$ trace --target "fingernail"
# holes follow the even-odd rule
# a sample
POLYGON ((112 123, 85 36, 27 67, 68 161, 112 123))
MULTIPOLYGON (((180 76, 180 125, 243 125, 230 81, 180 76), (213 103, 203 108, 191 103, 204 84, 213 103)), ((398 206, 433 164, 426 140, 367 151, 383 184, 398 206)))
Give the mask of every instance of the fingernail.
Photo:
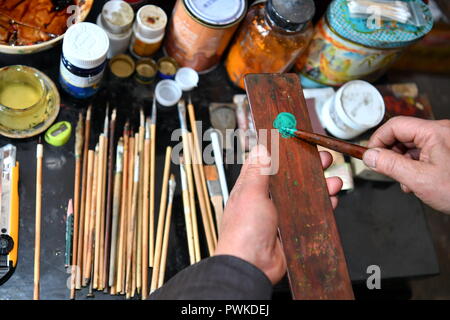
POLYGON ((379 156, 379 150, 374 149, 370 149, 364 153, 363 156, 363 161, 368 167, 372 168, 376 168, 378 156, 379 156))

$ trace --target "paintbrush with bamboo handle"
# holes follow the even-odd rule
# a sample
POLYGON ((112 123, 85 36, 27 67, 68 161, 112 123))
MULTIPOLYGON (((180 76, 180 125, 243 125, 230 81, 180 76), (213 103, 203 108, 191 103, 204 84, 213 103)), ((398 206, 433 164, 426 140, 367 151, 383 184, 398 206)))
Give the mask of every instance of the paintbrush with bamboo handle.
MULTIPOLYGON (((130 248, 129 252, 127 252, 127 264, 126 262, 127 269, 126 290, 128 295, 131 295, 132 287, 132 261, 134 252, 133 252, 135 237, 134 238, 135 233, 137 209, 138 203, 138 196, 139 174, 139 154, 136 154, 134 160, 133 185, 132 197, 131 206, 131 213, 127 232, 127 236, 128 248, 130 248)), ((136 142, 136 136, 135 138, 136 142)))
MULTIPOLYGON (((137 244, 137 231, 136 229, 133 235, 133 250, 132 261, 131 286, 130 292, 128 298, 134 298, 136 293, 136 283, 137 279, 136 274, 137 267, 136 262, 137 262, 136 258, 137 244)), ((136 220, 137 218, 138 212, 136 212, 136 220)), ((135 229, 137 224, 136 222, 135 229)))
POLYGON ((34 289, 33 300, 40 300, 40 254, 41 232, 41 225, 42 203, 42 172, 43 150, 43 146, 41 143, 41 139, 39 136, 39 139, 36 150, 36 199, 35 222, 35 245, 34 268, 34 289))
POLYGON ((103 133, 99 138, 98 168, 97 178, 98 178, 97 184, 96 203, 96 209, 95 236, 95 240, 94 263, 94 276, 92 280, 93 282, 93 289, 97 289, 99 286, 100 260, 100 249, 101 227, 101 208, 102 192, 103 186, 102 188, 103 180, 102 176, 104 163, 103 161, 104 145, 105 141, 103 133))
POLYGON ((102 178, 101 201, 101 206, 100 213, 101 217, 100 236, 99 247, 100 245, 99 268, 98 290, 104 290, 104 282, 105 278, 104 267, 105 263, 104 259, 106 227, 105 225, 106 213, 106 195, 107 181, 108 155, 109 143, 108 145, 109 137, 109 125, 110 121, 109 114, 109 103, 107 103, 105 119, 104 124, 104 129, 103 133, 105 142, 103 148, 104 148, 103 155, 103 167, 102 178))
MULTIPOLYGON (((210 200, 204 198, 204 195, 202 187, 200 174, 199 170, 199 166, 195 162, 197 161, 195 152, 192 152, 192 158, 194 163, 192 167, 193 167, 194 177, 195 181, 195 185, 199 202, 201 215, 208 246, 209 255, 213 255, 215 248, 214 234, 213 231, 214 226, 211 227, 210 220, 208 216, 208 212, 206 208, 206 200, 210 200)), ((188 132, 187 138, 188 136, 189 150, 194 151, 192 139, 192 134, 188 132)))
POLYGON ((78 264, 77 260, 78 240, 79 221, 80 205, 80 191, 81 169, 81 163, 83 144, 83 135, 84 131, 83 118, 82 113, 79 113, 79 118, 76 129, 75 140, 75 171, 74 194, 74 222, 73 229, 72 252, 71 274, 70 297, 71 299, 75 299, 75 293, 76 279, 78 264))
POLYGON ((128 185, 128 155, 129 133, 129 124, 127 120, 124 129, 123 167, 122 185, 121 196, 122 198, 120 230, 119 235, 118 260, 117 277, 117 282, 116 288, 119 293, 124 293, 123 289, 124 275, 124 258, 126 255, 126 247, 125 243, 126 225, 128 217, 128 199, 127 195, 128 185))
POLYGON ((156 101, 155 96, 153 97, 152 112, 150 130, 150 169, 149 206, 149 266, 153 268, 154 258, 154 243, 155 239, 154 230, 155 229, 154 224, 154 214, 155 192, 155 169, 156 157, 155 153, 156 143, 156 126, 157 114, 156 101))
POLYGON ((295 136, 295 137, 313 144, 320 145, 327 148, 341 153, 346 154, 355 158, 362 159, 364 152, 368 150, 368 148, 337 139, 322 135, 297 129, 285 128, 281 128, 280 132, 295 136))
MULTIPOLYGON (((139 204, 140 198, 139 200, 140 190, 140 180, 141 176, 140 175, 141 170, 140 163, 141 165, 140 141, 140 137, 139 133, 135 133, 135 140, 136 143, 135 148, 135 156, 136 160, 139 156, 138 163, 139 161, 138 172, 138 176, 137 193, 136 204, 134 216, 134 226, 132 230, 133 234, 132 251, 132 276, 131 289, 130 294, 131 292, 131 297, 134 297, 136 292, 137 286, 137 247, 138 223, 139 213, 140 215, 139 208, 139 204)), ((136 164, 135 167, 136 170, 136 164)))
POLYGON ((86 185, 87 173, 88 155, 90 138, 91 124, 91 119, 92 105, 90 105, 87 110, 85 124, 83 152, 82 182, 81 193, 80 211, 79 220, 79 226, 77 252, 77 264, 76 289, 80 289, 81 287, 84 247, 83 249, 84 231, 85 202, 86 196, 86 185))
POLYGON ((184 213, 186 229, 188 247, 190 262, 191 265, 196 262, 195 253, 194 239, 193 232, 193 227, 190 210, 189 197, 189 193, 187 185, 187 179, 185 169, 184 160, 183 156, 180 156, 180 175, 182 190, 182 196, 184 213))
MULTIPOLYGON (((187 179, 189 195, 190 210, 192 219, 194 235, 194 243, 197 247, 198 241, 198 234, 196 214, 195 195, 192 168, 192 160, 189 140, 186 122, 186 110, 184 100, 180 100, 178 104, 178 112, 180 123, 180 127, 182 131, 183 152, 185 163, 185 168, 187 179)), ((196 246, 195 255, 196 253, 196 262, 200 261, 200 249, 199 251, 196 246)))
POLYGON ((142 253, 143 225, 143 219, 144 211, 143 213, 144 195, 143 189, 144 179, 144 155, 145 133, 145 117, 142 107, 140 111, 139 143, 140 163, 140 171, 139 173, 140 177, 139 182, 138 207, 138 211, 136 231, 137 242, 136 259, 136 288, 138 293, 142 292, 141 291, 142 285, 142 253))
POLYGON ((167 193, 170 170, 172 148, 169 145, 166 149, 165 163, 163 177, 162 188, 159 212, 156 239, 155 248, 155 252, 154 265, 153 269, 151 282, 150 293, 157 289, 159 272, 162 247, 162 243, 163 237, 166 208, 167 193))
POLYGON ((204 169, 207 181, 207 184, 210 196, 211 201, 214 207, 217 226, 218 231, 220 230, 220 226, 222 218, 224 208, 223 207, 223 200, 221 188, 218 175, 217 169, 215 165, 204 165, 204 169))
POLYGON ((88 241, 86 249, 87 253, 86 258, 86 269, 82 272, 86 271, 85 275, 85 279, 86 283, 92 282, 92 278, 93 258, 94 242, 95 232, 95 220, 97 209, 97 195, 98 173, 99 158, 98 155, 98 143, 95 150, 93 165, 93 171, 92 186, 91 207, 90 212, 86 210, 86 219, 89 219, 89 228, 85 230, 88 234, 88 241))
MULTIPOLYGON (((114 191, 113 204, 112 219, 111 238, 111 242, 109 258, 109 274, 108 285, 111 287, 115 287, 116 283, 116 262, 118 242, 118 234, 119 220, 121 201, 121 197, 123 166, 123 138, 120 138, 118 144, 116 152, 116 164, 114 180, 114 191)), ((116 288, 114 288, 113 292, 115 295, 116 288)))
POLYGON ((84 245, 85 251, 84 257, 83 278, 83 286, 86 286, 89 282, 91 276, 92 256, 93 238, 91 230, 95 230, 94 223, 96 209, 95 202, 96 187, 98 171, 98 152, 97 147, 94 155, 94 151, 90 150, 87 157, 92 157, 92 159, 88 159, 87 195, 86 199, 85 224, 85 236, 86 236, 84 245))
POLYGON ((144 166, 143 175, 143 200, 142 237, 142 300, 147 299, 148 295, 148 286, 149 248, 149 200, 150 158, 151 154, 150 145, 150 118, 147 118, 145 125, 145 139, 143 161, 144 166))
POLYGON ((87 179, 86 181, 87 185, 85 202, 85 215, 84 232, 83 249, 84 247, 83 258, 83 272, 82 285, 83 287, 87 285, 90 274, 88 270, 88 265, 87 256, 90 249, 88 245, 90 225, 91 208, 92 190, 93 182, 92 184, 94 169, 94 163, 93 158, 89 160, 89 157, 93 157, 93 151, 89 149, 88 156, 88 161, 87 179))
POLYGON ((165 275, 167 258, 168 250, 169 239, 170 229, 170 223, 172 212, 172 206, 175 189, 176 187, 175 177, 172 173, 169 182, 169 193, 167 206, 165 223, 163 240, 161 257, 159 274, 158 279, 158 283, 157 287, 160 288, 163 284, 165 275))
POLYGON ((111 120, 109 126, 109 133, 108 162, 107 179, 108 183, 107 185, 106 210, 105 233, 104 247, 103 260, 104 260, 103 271, 104 275, 103 280, 103 286, 106 290, 108 286, 109 280, 110 249, 111 245, 111 230, 112 226, 113 204, 113 200, 115 172, 114 165, 115 167, 115 156, 116 152, 115 147, 115 142, 116 116, 116 109, 113 109, 111 116, 111 120))
POLYGON ((192 161, 194 166, 196 166, 199 174, 199 179, 195 179, 201 183, 201 189, 203 193, 204 203, 206 209, 209 225, 211 232, 214 248, 217 244, 217 235, 212 215, 212 211, 208 196, 208 192, 206 183, 205 174, 203 169, 202 152, 199 142, 198 130, 197 130, 195 113, 193 104, 192 103, 191 96, 189 95, 188 111, 191 127, 193 138, 192 137, 193 152, 192 161))
POLYGON ((128 262, 128 256, 132 256, 132 247, 128 241, 130 220, 132 215, 133 190, 134 180, 134 176, 135 154, 135 137, 131 134, 129 139, 129 143, 128 158, 129 156, 128 165, 128 175, 127 204, 128 202, 127 219, 125 232, 126 250, 126 254, 124 263, 125 267, 124 283, 124 287, 125 293, 128 297, 129 291, 129 287, 128 283, 132 276, 128 274, 131 272, 131 265, 129 271, 127 266, 128 262))

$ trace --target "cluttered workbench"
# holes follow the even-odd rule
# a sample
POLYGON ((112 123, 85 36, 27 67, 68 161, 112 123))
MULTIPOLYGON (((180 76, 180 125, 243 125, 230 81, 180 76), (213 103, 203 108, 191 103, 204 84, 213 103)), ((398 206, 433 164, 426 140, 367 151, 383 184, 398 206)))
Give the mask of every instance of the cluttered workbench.
MULTIPOLYGON (((70 267, 65 266, 66 236, 66 215, 69 201, 74 195, 75 149, 75 130, 80 112, 85 116, 88 106, 92 106, 92 127, 89 148, 94 149, 103 128, 107 108, 117 110, 116 139, 120 138, 126 120, 136 132, 139 125, 141 109, 146 116, 151 116, 155 86, 159 80, 147 85, 137 82, 134 77, 118 80, 107 67, 101 87, 93 97, 86 99, 77 99, 63 91, 59 83, 60 61, 62 45, 58 45, 48 50, 26 55, 16 55, 0 54, 0 67, 19 64, 33 67, 41 71, 57 84, 61 99, 59 112, 54 122, 67 121, 72 124, 72 133, 68 142, 59 148, 43 142, 41 254, 40 299, 68 299, 70 295, 70 267)), ((334 213, 351 280, 355 289, 364 287, 369 274, 368 267, 375 264, 381 268, 381 278, 386 281, 434 275, 439 272, 432 242, 424 217, 423 206, 413 195, 403 193, 396 182, 374 181, 355 178, 352 190, 341 192, 338 206, 334 213)), ((0 136, 0 147, 10 143, 17 147, 17 160, 20 164, 19 177, 19 209, 20 215, 18 260, 16 269, 10 278, 0 286, 0 299, 33 299, 33 269, 35 229, 36 151, 38 136, 16 139, 0 136)), ((202 121, 203 132, 211 127, 210 104, 232 104, 234 95, 246 93, 230 81, 224 66, 221 62, 216 68, 205 74, 200 75, 197 87, 182 97, 187 101, 191 99, 198 121, 202 121)), ((186 233, 181 184, 178 166, 172 163, 171 172, 175 173, 177 185, 173 200, 172 216, 168 248, 166 281, 190 264, 186 233)), ((159 105, 157 111, 156 135, 155 208, 159 208, 166 150, 168 146, 174 147, 180 143, 181 138, 172 139, 172 132, 180 127, 177 106, 166 108, 159 105)), ((227 182, 230 191, 238 176, 242 165, 238 164, 224 164, 227 182)), ((102 8, 102 1, 95 1, 86 21, 94 22, 102 8)), ((208 240, 201 231, 199 237, 202 258, 208 256, 208 240)), ((123 295, 113 295, 94 290, 94 299, 123 299, 123 295)), ((275 294, 284 297, 289 291, 286 278, 276 287, 275 294)), ((88 286, 76 292, 76 299, 90 298, 88 286)), ((169 14, 173 4, 158 4, 169 14)), ((154 56, 155 61, 166 54, 160 49, 154 56)), ((211 143, 203 140, 203 148, 211 143)), ((199 231, 202 225, 199 217, 199 231)), ((354 291, 358 299, 358 290, 354 291)), ((383 78, 378 83, 383 84, 383 78)))

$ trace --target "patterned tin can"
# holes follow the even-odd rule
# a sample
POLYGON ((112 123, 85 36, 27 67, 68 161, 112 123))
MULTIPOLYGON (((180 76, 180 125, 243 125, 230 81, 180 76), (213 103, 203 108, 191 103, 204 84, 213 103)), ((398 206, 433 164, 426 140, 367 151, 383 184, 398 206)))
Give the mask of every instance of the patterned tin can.
POLYGON ((416 42, 431 30, 433 22, 430 10, 421 0, 411 0, 419 3, 427 23, 421 27, 390 21, 382 21, 379 27, 369 24, 367 18, 351 18, 346 0, 334 0, 330 5, 325 16, 321 19, 316 27, 314 36, 307 51, 296 63, 296 70, 301 72, 302 82, 307 88, 316 85, 339 86, 351 80, 360 79, 372 82, 379 78, 400 55, 405 48, 411 44, 416 42))

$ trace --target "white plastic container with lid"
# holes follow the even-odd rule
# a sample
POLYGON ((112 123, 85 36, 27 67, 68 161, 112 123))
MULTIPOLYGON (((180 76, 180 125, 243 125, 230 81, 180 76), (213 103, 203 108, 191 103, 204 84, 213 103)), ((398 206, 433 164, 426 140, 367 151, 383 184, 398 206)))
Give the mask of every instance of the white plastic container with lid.
POLYGON ((130 51, 136 58, 148 57, 152 56, 161 46, 164 35, 167 22, 167 14, 160 8, 153 5, 145 5, 139 9, 136 16, 136 20, 133 26, 133 33, 130 45, 130 51))
POLYGON ((193 89, 197 86, 199 80, 199 76, 197 72, 193 69, 188 67, 179 68, 175 76, 175 80, 180 87, 183 91, 189 91, 193 89))
POLYGON ((178 103, 182 96, 182 91, 180 87, 175 80, 167 79, 161 81, 156 85, 155 92, 155 96, 158 103, 165 107, 170 107, 178 103))
POLYGON ((125 52, 129 45, 132 33, 132 26, 134 18, 134 12, 131 6, 127 2, 120 0, 113 0, 106 2, 102 9, 102 13, 98 15, 96 23, 107 33, 110 43, 107 57, 111 58, 116 55, 125 52))
POLYGON ((60 82, 63 89, 76 98, 86 98, 92 96, 98 91, 104 72, 109 44, 109 40, 107 35, 103 29, 92 23, 82 22, 71 26, 66 32, 64 37, 60 67, 60 82))
POLYGON ((334 136, 343 139, 353 139, 367 130, 377 126, 383 119, 385 112, 385 106, 383 98, 378 90, 374 86, 367 82, 360 80, 355 80, 347 83, 338 90, 325 104, 320 115, 321 124, 334 136))

